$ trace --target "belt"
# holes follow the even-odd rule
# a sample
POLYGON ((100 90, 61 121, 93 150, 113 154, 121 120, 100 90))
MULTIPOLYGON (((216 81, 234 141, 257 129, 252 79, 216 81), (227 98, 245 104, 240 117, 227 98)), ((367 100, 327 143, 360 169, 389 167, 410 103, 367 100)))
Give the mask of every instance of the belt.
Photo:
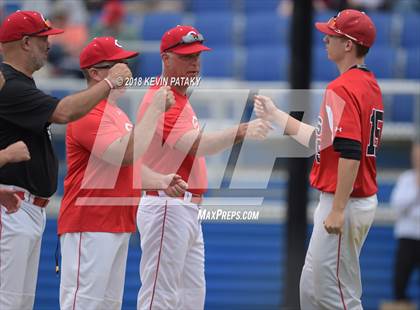
POLYGON ((15 192, 22 200, 37 206, 42 208, 46 207, 49 202, 49 199, 38 197, 28 193, 21 191, 17 191, 15 192))
MULTIPOLYGON (((188 203, 190 202, 197 205, 201 204, 201 203, 203 199, 202 195, 192 194, 194 193, 188 192, 186 191, 184 195, 185 196, 176 197, 172 197, 170 198, 175 198, 182 199, 186 202, 188 203)), ((160 194, 160 191, 145 191, 145 194, 149 196, 158 196, 165 197, 165 195, 160 194)))

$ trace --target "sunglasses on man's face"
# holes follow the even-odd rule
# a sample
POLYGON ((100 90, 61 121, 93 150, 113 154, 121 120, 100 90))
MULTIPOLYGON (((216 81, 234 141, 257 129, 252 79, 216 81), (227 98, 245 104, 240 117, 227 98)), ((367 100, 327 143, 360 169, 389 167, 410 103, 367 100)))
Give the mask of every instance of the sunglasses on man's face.
POLYGON ((120 61, 107 64, 97 65, 92 67, 92 68, 97 69, 109 69, 113 67, 115 65, 119 63, 123 63, 128 65, 128 61, 124 60, 120 60, 120 61))
POLYGON ((203 43, 204 42, 204 38, 202 34, 200 33, 191 32, 186 35, 182 37, 181 41, 165 49, 164 52, 165 52, 178 46, 182 45, 189 44, 197 42, 203 43))

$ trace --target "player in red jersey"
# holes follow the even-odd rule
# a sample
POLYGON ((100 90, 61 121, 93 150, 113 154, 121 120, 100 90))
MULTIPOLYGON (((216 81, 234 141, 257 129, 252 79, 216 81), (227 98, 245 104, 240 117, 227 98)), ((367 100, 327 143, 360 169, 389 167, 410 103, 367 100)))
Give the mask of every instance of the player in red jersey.
MULTIPOLYGON (((162 174, 177 173, 188 183, 188 191, 179 194, 173 199, 160 190, 151 188, 146 191, 140 202, 137 218, 141 241, 142 254, 140 266, 140 275, 142 284, 138 297, 137 309, 143 310, 156 309, 168 309, 198 310, 204 308, 205 288, 204 265, 204 246, 201 222, 198 218, 198 212, 203 195, 207 189, 207 170, 204 156, 217 153, 230 147, 235 143, 241 141, 246 137, 252 139, 265 139, 270 127, 267 122, 259 119, 220 131, 209 133, 203 131, 186 94, 190 81, 200 74, 200 52, 211 50, 203 44, 204 36, 191 26, 178 26, 165 32, 162 38, 160 47, 163 69, 161 80, 168 79, 175 96, 175 103, 160 119, 149 148, 142 158, 144 165, 162 174)), ((150 89, 143 100, 138 118, 142 119, 150 103, 150 97, 156 86, 150 89)))
POLYGON ((381 137, 383 122, 383 107, 381 91, 373 74, 364 63, 365 56, 374 42, 376 33, 374 24, 366 14, 356 10, 345 10, 325 23, 317 23, 316 28, 327 35, 324 39, 329 59, 337 65, 341 75, 328 85, 324 98, 316 128, 291 118, 285 113, 277 109, 269 97, 255 96, 255 109, 258 116, 275 122, 285 129, 285 133, 299 133, 294 137, 302 144, 316 147, 316 153, 310 178, 311 185, 321 191, 320 200, 314 214, 314 226, 300 281, 300 300, 302 309, 362 309, 361 297, 362 291, 360 274, 359 257, 361 249, 373 220, 377 205, 376 162, 376 153, 381 137))
MULTIPOLYGON (((150 107, 142 122, 133 126, 127 116, 118 106, 116 101, 123 90, 114 89, 106 100, 102 100, 91 112, 79 120, 68 125, 66 135, 67 159, 67 173, 64 183, 64 194, 58 220, 58 229, 62 250, 62 272, 60 286, 60 309, 121 309, 129 238, 136 228, 135 222, 137 207, 142 191, 135 187, 133 161, 145 151, 152 137, 158 118, 173 101, 173 94, 168 87, 163 87, 154 93, 150 107)), ((137 56, 137 52, 124 50, 114 37, 97 37, 86 46, 80 56, 80 67, 84 72, 89 88, 105 79, 111 68, 118 63, 126 62, 128 58, 137 56)), ((161 176, 160 185, 170 183, 175 175, 161 176)), ((106 81, 110 87, 114 87, 110 81, 106 81)))

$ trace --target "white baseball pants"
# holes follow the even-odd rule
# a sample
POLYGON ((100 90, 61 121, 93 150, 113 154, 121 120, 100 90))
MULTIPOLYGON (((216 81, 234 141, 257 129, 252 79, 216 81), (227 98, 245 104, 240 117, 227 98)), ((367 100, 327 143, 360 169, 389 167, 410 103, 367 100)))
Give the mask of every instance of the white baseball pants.
POLYGON ((6 209, 1 205, 0 220, 0 310, 23 310, 32 309, 34 303, 40 253, 42 236, 46 222, 45 210, 26 201, 22 201, 20 209, 16 213, 10 214, 6 214, 6 209))
POLYGON ((60 309, 63 310, 121 310, 125 278, 126 265, 130 233, 81 232, 83 233, 66 233, 60 236, 62 258, 61 267, 60 296, 60 309))
POLYGON ((137 217, 137 223, 140 235, 142 254, 140 265, 140 276, 142 284, 138 295, 137 310, 168 310, 172 309, 193 310, 204 309, 205 291, 204 264, 204 244, 201 223, 198 219, 198 206, 183 200, 166 197, 150 196, 145 196, 141 199, 137 217))
POLYGON ((300 299, 301 309, 308 310, 314 309, 336 310, 340 309, 347 310, 357 310, 362 309, 361 299, 362 291, 359 260, 360 252, 374 218, 377 202, 376 195, 365 198, 350 198, 345 210, 345 223, 342 235, 328 234, 324 227, 323 222, 331 211, 334 195, 326 193, 321 193, 319 203, 314 214, 314 226, 300 281, 300 299))

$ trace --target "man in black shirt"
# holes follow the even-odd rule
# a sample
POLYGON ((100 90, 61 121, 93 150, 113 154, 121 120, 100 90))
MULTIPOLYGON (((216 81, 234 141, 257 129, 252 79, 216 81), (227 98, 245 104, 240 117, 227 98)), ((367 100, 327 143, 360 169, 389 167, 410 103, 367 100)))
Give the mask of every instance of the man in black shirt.
POLYGON ((0 206, 0 309, 4 310, 29 309, 33 307, 42 234, 45 226, 45 212, 43 208, 47 205, 49 197, 56 191, 57 185, 58 163, 51 142, 50 123, 64 124, 79 119, 90 111, 95 105, 108 96, 110 89, 122 86, 124 80, 132 76, 127 64, 117 64, 109 70, 108 76, 101 82, 90 88, 60 100, 45 94, 37 88, 32 76, 34 72, 40 69, 46 61, 49 48, 48 36, 63 33, 62 29, 55 29, 36 11, 18 11, 5 18, 0 29, 0 40, 3 50, 3 62, 0 67, 6 81, 0 92, 0 149, 20 140, 27 145, 32 158, 28 161, 8 164, 0 169, 0 188, 14 190, 22 200, 21 208, 15 213, 7 215, 5 207, 0 206))

